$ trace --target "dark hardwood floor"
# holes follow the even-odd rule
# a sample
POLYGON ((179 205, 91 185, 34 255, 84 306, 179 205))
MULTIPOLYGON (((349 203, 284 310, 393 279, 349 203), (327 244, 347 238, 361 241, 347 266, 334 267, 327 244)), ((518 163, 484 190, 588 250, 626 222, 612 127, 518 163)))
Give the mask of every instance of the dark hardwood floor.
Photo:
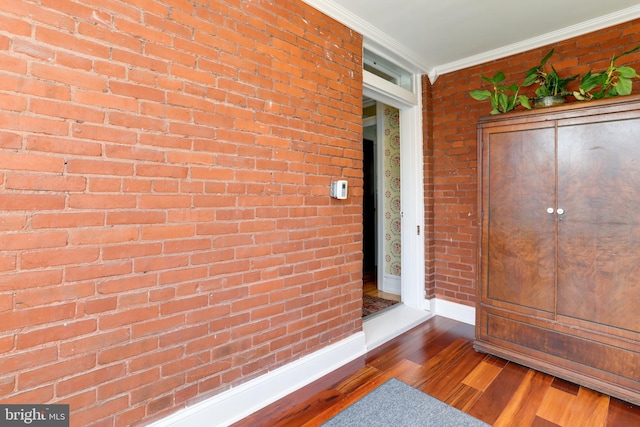
POLYGON ((318 426, 393 376, 493 426, 544 427, 624 427, 640 426, 640 407, 635 406, 562 380, 489 355, 478 353, 472 347, 474 330, 472 326, 437 316, 332 373, 238 422, 234 426, 318 426))

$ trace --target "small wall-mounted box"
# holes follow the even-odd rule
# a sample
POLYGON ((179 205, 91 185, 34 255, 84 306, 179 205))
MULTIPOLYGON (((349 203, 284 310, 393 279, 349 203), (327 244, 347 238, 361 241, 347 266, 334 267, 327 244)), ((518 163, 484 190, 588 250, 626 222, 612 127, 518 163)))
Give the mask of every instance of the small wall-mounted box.
POLYGON ((348 192, 348 185, 346 180, 339 180, 331 182, 330 197, 338 199, 346 199, 348 192))

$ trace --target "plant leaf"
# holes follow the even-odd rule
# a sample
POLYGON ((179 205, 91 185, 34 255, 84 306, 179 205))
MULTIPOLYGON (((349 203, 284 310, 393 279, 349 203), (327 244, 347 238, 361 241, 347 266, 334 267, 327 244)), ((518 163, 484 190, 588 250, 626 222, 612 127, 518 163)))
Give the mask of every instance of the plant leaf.
POLYGON ((492 84, 493 86, 494 82, 494 79, 489 77, 484 76, 480 75, 481 79, 486 81, 492 84))
POLYGON ((634 52, 640 49, 640 45, 632 49, 622 53, 622 54, 613 57, 612 62, 613 62, 619 58, 623 56, 634 52))
POLYGON ((498 99, 498 106, 500 111, 505 112, 509 111, 508 108, 508 97, 505 93, 500 93, 498 99))
POLYGON ((488 90, 476 90, 469 93, 471 97, 477 100, 482 101, 487 99, 491 97, 491 92, 488 90))
POLYGON ((490 101, 491 105, 493 109, 499 112, 499 107, 497 97, 497 93, 496 96, 491 96, 490 101))
POLYGON ((582 77, 581 82, 582 83, 583 83, 587 80, 591 78, 592 72, 591 74, 591 70, 590 70, 582 77))
POLYGON ((627 95, 631 94, 632 90, 632 80, 621 76, 618 79, 616 86, 612 89, 612 93, 615 89, 618 95, 627 95))
POLYGON ((575 91, 573 92, 573 96, 579 101, 583 101, 589 99, 585 92, 581 89, 579 91, 575 91))
POLYGON ((522 86, 531 86, 538 78, 538 71, 540 68, 539 64, 536 66, 532 68, 531 69, 530 67, 525 76, 524 83, 522 83, 522 86))
POLYGON ((545 56, 541 61, 541 66, 544 66, 549 58, 553 55, 555 48, 552 48, 545 56))
POLYGON ((531 109, 531 105, 530 105, 528 97, 525 95, 519 95, 520 104, 525 108, 527 109, 531 109))
POLYGON ((534 72, 530 74, 528 73, 522 85, 522 86, 527 87, 533 84, 537 79, 537 74, 535 71, 537 71, 537 68, 533 69, 532 69, 534 72))
POLYGON ((622 78, 626 78, 630 79, 635 77, 639 77, 635 70, 631 67, 626 66, 622 66, 618 68, 617 69, 617 70, 622 78))
POLYGON ((606 74, 602 73, 596 74, 588 74, 582 79, 582 82, 579 88, 585 92, 589 92, 595 88, 598 85, 604 84, 606 81, 606 74))
POLYGON ((576 75, 567 78, 561 79, 562 84, 566 86, 566 84, 571 82, 579 77, 579 74, 574 74, 576 75))
POLYGON ((536 89, 535 93, 537 97, 542 97, 549 96, 551 95, 548 90, 545 86, 542 86, 537 89, 536 89))

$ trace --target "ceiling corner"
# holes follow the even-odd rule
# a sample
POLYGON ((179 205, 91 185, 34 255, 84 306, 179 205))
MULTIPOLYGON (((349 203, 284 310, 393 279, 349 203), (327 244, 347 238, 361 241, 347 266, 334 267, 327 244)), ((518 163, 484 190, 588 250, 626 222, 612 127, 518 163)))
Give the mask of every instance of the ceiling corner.
POLYGON ((415 74, 425 74, 431 68, 419 55, 400 43, 389 35, 383 32, 358 16, 354 14, 332 0, 301 0, 305 3, 359 33, 363 36, 365 47, 378 55, 415 74))

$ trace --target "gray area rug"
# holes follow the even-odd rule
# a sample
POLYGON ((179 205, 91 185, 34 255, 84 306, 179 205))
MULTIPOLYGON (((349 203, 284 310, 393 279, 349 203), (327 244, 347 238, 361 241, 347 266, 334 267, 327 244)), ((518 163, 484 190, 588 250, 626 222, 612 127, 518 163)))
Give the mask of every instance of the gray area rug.
POLYGON ((328 427, 363 426, 372 427, 489 427, 489 425, 410 386, 396 379, 392 378, 339 413, 321 426, 328 427))

